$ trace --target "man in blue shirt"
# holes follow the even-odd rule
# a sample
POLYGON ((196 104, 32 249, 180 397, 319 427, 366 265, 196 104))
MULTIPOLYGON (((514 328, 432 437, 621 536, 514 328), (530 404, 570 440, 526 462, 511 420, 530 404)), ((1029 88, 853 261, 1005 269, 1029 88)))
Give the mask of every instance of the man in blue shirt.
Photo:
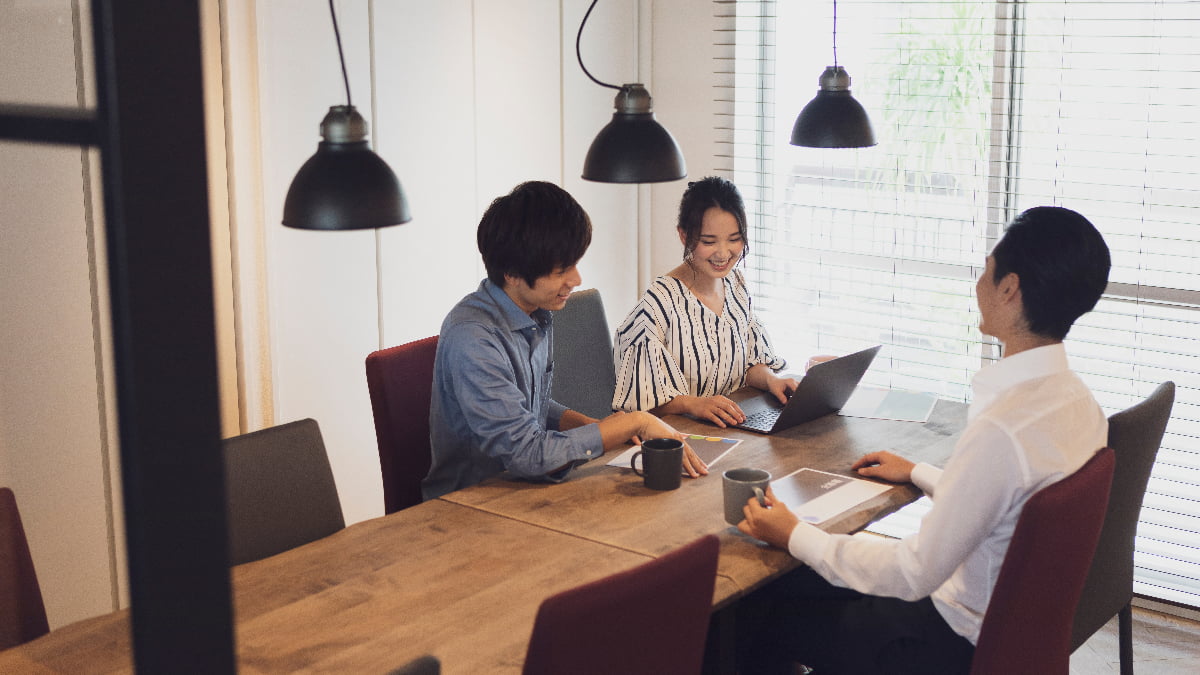
MULTIPOLYGON (((432 455, 431 470, 422 483, 425 500, 474 484, 503 471, 520 478, 553 482, 564 481, 571 469, 635 438, 684 437, 669 425, 647 412, 617 413, 598 420, 568 409, 551 398, 553 335, 552 312, 563 308, 572 290, 582 282, 576 266, 591 242, 591 224, 586 212, 567 192, 550 183, 532 181, 517 186, 512 192, 493 201, 480 221, 476 237, 489 277, 452 309, 441 326, 435 363, 430 418, 432 455)), ((708 472, 705 464, 685 445, 684 468, 693 478, 708 472)))

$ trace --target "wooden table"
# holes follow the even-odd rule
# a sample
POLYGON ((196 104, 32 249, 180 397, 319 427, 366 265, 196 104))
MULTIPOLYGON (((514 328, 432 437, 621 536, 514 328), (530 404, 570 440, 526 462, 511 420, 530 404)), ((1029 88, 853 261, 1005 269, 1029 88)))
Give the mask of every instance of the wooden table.
MULTIPOLYGON (((872 449, 890 449, 914 459, 943 464, 965 422, 964 405, 939 402, 928 424, 916 424, 829 416, 772 437, 721 429, 682 418, 670 418, 679 430, 744 439, 742 444, 703 479, 685 481, 680 489, 667 492, 648 491, 633 473, 595 460, 562 485, 541 485, 496 479, 390 515, 356 524, 329 537, 267 559, 232 569, 238 668, 243 673, 320 672, 385 673, 425 653, 439 657, 445 673, 519 673, 537 609, 544 597, 650 560, 704 534, 716 533, 723 540, 713 607, 719 608, 796 565, 790 556, 741 535, 723 521, 720 471, 738 466, 764 467, 777 477, 804 466, 845 474, 856 457, 872 449)), ((0 673, 105 673, 132 672, 128 610, 67 625, 22 647, 0 652, 0 673)), ((829 531, 850 532, 918 497, 912 486, 900 486, 825 525, 829 531)))
MULTIPOLYGON (((717 534, 722 540, 718 574, 734 583, 731 587, 719 584, 713 607, 719 608, 798 565, 789 554, 747 537, 723 521, 722 471, 743 466, 766 469, 776 478, 806 467, 847 475, 853 462, 869 450, 888 449, 914 460, 944 465, 960 432, 965 425, 966 405, 940 401, 925 424, 830 415, 771 436, 718 427, 675 415, 666 420, 684 432, 742 439, 742 443, 712 467, 709 476, 698 479, 684 479, 680 489, 662 492, 647 489, 631 470, 608 466, 609 455, 578 469, 571 480, 554 486, 495 479, 443 496, 444 500, 655 558, 706 534, 717 534)), ((910 484, 893 486, 889 491, 821 525, 827 532, 851 533, 917 499, 922 493, 910 484)))
MULTIPOLYGON (((319 541, 267 559, 238 566, 232 572, 239 673, 337 672, 342 673, 384 673, 429 652, 441 659, 444 673, 519 673, 538 607, 546 596, 648 561, 650 557, 436 500, 385 517, 359 523, 319 541)), ((0 673, 101 673, 132 672, 128 610, 68 625, 21 647, 0 653, 0 673)))

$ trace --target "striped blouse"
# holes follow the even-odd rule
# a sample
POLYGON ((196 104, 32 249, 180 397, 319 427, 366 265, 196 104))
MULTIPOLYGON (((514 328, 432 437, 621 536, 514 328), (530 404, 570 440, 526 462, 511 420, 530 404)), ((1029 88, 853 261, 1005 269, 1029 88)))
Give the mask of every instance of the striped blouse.
POLYGON ((761 362, 777 372, 787 363, 775 355, 765 329, 755 319, 745 281, 739 269, 723 279, 725 294, 724 313, 717 315, 692 294, 680 280, 665 275, 657 278, 617 330, 615 347, 616 387, 612 406, 615 411, 652 410, 679 395, 709 396, 725 395, 745 385, 746 371, 761 362))

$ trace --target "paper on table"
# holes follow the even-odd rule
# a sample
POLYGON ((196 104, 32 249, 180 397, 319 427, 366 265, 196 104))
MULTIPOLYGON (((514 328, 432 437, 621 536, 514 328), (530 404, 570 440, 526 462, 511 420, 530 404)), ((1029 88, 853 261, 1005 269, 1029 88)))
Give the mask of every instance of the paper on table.
POLYGON ((838 414, 845 416, 907 421, 927 422, 938 397, 933 393, 883 389, 871 387, 859 386, 838 414))
MULTIPOLYGON (((690 435, 684 439, 697 455, 710 467, 740 444, 742 440, 710 436, 690 435)), ((630 462, 633 456, 642 447, 636 446, 610 460, 607 465, 630 468, 630 462)))
POLYGON ((889 490, 891 486, 870 481, 805 468, 771 482, 771 488, 776 498, 786 505, 801 521, 818 524, 889 490))

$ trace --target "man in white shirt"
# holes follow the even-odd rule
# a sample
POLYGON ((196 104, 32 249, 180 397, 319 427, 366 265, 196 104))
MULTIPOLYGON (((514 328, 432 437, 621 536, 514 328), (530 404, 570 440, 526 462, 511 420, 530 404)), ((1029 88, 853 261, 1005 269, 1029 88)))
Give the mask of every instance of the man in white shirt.
POLYGON ((1074 472, 1107 442, 1107 419, 1088 389, 1069 368, 1062 340, 1076 319, 1094 307, 1105 288, 1110 265, 1109 250, 1095 227, 1077 212, 1057 207, 1036 207, 1016 216, 992 251, 976 286, 981 332, 996 337, 1003 346, 1003 359, 980 370, 972 381, 973 396, 966 427, 943 471, 884 451, 867 454, 851 467, 858 475, 917 485, 934 501, 918 532, 899 541, 869 536, 831 535, 798 520, 781 501, 748 502, 741 531, 782 548, 808 565, 749 597, 738 610, 739 673, 792 673, 792 663, 804 663, 818 673, 967 673, 993 588, 1017 520, 1027 499, 1040 489, 1074 472))

